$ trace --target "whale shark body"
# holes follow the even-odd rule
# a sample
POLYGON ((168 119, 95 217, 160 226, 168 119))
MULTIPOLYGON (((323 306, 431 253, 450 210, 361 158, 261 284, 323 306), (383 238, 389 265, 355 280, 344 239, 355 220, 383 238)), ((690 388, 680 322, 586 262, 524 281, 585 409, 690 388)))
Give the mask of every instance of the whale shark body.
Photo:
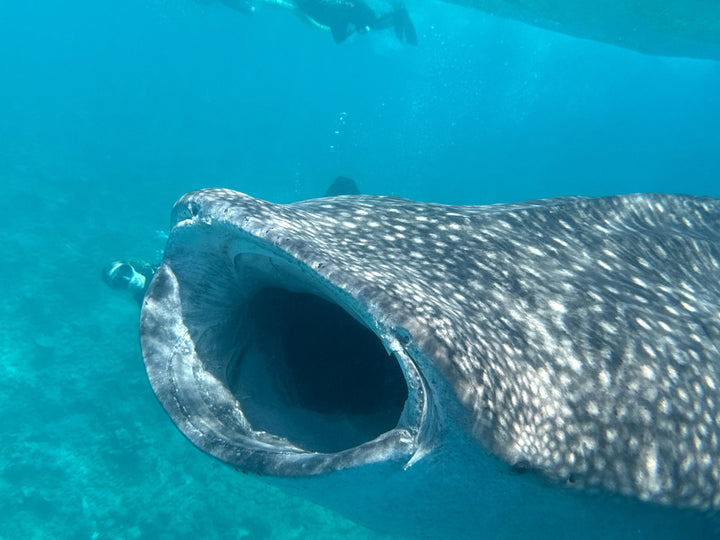
POLYGON ((556 537, 649 537, 705 537, 716 534, 720 488, 720 199, 646 193, 595 199, 565 198, 487 206, 451 206, 364 195, 331 197, 283 205, 262 201, 234 191, 214 189, 188 193, 175 204, 165 257, 146 295, 141 318, 141 342, 148 375, 155 393, 178 428, 201 450, 243 471, 255 473, 380 531, 418 537, 531 537, 546 529, 556 537))

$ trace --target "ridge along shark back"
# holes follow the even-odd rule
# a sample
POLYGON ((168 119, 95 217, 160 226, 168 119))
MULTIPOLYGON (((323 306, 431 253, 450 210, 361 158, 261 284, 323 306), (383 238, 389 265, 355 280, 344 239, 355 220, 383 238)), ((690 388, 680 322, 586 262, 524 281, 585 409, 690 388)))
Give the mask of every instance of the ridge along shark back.
POLYGON ((338 196, 283 205, 262 201, 234 191, 215 189, 188 193, 175 204, 165 257, 146 295, 141 318, 141 343, 149 378, 156 395, 178 428, 200 449, 238 469, 259 475, 382 532, 419 537, 530 538, 544 531, 556 538, 703 538, 716 534, 720 487, 720 200, 698 197, 646 194, 598 198, 565 198, 490 206, 449 206, 376 196, 338 196))

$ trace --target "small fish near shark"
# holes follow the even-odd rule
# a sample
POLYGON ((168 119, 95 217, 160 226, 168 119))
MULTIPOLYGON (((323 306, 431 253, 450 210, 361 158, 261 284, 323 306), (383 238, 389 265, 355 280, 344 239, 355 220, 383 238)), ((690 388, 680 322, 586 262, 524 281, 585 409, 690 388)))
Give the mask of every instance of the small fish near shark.
POLYGON ((328 197, 289 204, 273 204, 231 190, 207 189, 186 194, 175 204, 166 252, 147 293, 141 315, 141 343, 149 379, 158 399, 179 429, 200 449, 242 471, 256 474, 379 531, 411 537, 442 538, 528 538, 543 534, 558 538, 706 538, 718 535, 720 498, 720 199, 662 194, 623 195, 592 199, 575 197, 486 206, 450 206, 368 195, 328 197))

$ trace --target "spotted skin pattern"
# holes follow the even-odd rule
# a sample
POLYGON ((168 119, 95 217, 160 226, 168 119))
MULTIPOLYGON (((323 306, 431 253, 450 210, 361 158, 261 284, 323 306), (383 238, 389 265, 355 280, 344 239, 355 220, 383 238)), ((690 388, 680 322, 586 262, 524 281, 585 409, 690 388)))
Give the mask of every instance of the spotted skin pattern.
POLYGON ((274 246, 321 279, 352 296, 381 328, 400 329, 408 335, 419 362, 429 362, 451 386, 464 412, 458 423, 481 444, 512 467, 539 471, 547 478, 583 488, 601 489, 655 502, 700 509, 720 508, 720 199, 645 193, 594 199, 566 198, 488 206, 445 206, 387 197, 344 196, 277 205, 228 190, 204 190, 187 194, 175 206, 173 223, 205 220, 209 226, 228 222, 256 240, 274 246))

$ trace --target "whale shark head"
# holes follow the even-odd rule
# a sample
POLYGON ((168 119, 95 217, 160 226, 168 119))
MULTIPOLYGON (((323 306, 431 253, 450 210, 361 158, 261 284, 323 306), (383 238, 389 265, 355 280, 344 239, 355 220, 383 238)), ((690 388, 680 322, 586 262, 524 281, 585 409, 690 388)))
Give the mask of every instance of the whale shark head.
POLYGON ((435 424, 426 381, 414 358, 406 350, 410 334, 366 305, 367 292, 352 269, 342 269, 327 252, 312 244, 313 230, 302 231, 303 223, 286 223, 282 229, 263 219, 264 209, 269 219, 274 205, 222 190, 191 194, 177 204, 173 215, 174 227, 163 264, 158 270, 144 308, 142 331, 150 379, 161 401, 183 432, 203 450, 239 468, 267 475, 307 475, 388 459, 407 464, 431 442, 435 424), (303 252, 303 263, 288 254, 295 249, 303 252), (322 276, 325 271, 335 273, 333 282, 322 276), (219 216, 230 219, 221 224, 219 216))
MULTIPOLYGON (((484 207, 443 206, 387 197, 342 196, 278 205, 227 190, 203 190, 187 194, 175 205, 165 257, 149 288, 141 315, 141 341, 148 375, 156 395, 178 428, 200 449, 237 468, 278 480, 305 479, 320 500, 374 527, 396 532, 434 534, 432 520, 451 509, 483 507, 484 518, 472 513, 454 519, 455 534, 494 529, 498 516, 489 509, 497 499, 508 505, 532 498, 515 532, 527 534, 550 507, 573 513, 587 492, 625 498, 662 531, 670 530, 651 503, 707 511, 720 506, 720 202, 710 199, 664 195, 634 195, 596 199, 568 198, 484 207), (422 493, 429 502, 419 511, 406 513, 412 499, 415 508, 422 493), (377 504, 357 507, 367 489, 377 504), (443 505, 433 502, 443 489, 443 505)), ((604 509, 585 521, 603 523, 604 509)))

